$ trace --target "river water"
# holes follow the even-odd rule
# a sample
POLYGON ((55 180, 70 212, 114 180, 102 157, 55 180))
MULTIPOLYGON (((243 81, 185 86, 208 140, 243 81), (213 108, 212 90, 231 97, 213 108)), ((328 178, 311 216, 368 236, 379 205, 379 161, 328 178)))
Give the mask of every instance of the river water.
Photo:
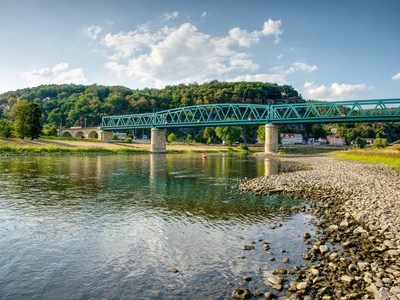
POLYGON ((283 197, 259 197, 244 195, 226 188, 233 180, 267 175, 286 169, 276 162, 244 154, 211 154, 204 160, 199 153, 152 155, 147 154, 95 156, 0 157, 0 299, 228 299, 244 275, 254 278, 245 285, 251 290, 269 291, 273 289, 266 280, 277 267, 289 268, 302 263, 301 254, 304 249, 301 233, 315 230, 307 221, 312 217, 305 214, 291 214, 278 209, 283 206, 288 210, 297 201, 283 197), (268 260, 271 256, 262 250, 262 241, 269 241, 275 261, 268 260), (240 248, 244 245, 251 245, 249 241, 255 241, 255 250, 245 251, 240 248), (284 257, 290 257, 289 265, 282 262, 284 257), (167 272, 171 268, 177 268, 178 273, 167 272), (273 229, 279 222, 283 226, 273 229), (290 253, 280 253, 285 249, 290 253))

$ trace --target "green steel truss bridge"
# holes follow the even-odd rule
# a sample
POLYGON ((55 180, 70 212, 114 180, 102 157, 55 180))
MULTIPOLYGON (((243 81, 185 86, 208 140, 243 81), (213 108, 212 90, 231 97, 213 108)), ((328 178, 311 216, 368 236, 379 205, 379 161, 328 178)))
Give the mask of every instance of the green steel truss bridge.
POLYGON ((183 107, 152 113, 112 116, 102 117, 101 130, 110 130, 154 128, 209 126, 249 125, 258 124, 317 123, 358 122, 371 122, 400 121, 400 99, 378 99, 376 100, 363 100, 332 102, 323 102, 269 105, 246 104, 211 104, 183 107))

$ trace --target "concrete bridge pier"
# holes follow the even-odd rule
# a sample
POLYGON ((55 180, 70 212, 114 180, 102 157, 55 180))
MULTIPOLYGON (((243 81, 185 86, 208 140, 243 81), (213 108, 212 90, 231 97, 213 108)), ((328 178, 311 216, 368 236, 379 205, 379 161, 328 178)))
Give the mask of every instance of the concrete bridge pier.
POLYGON ((278 153, 279 148, 278 143, 278 126, 277 126, 273 124, 266 124, 265 127, 265 153, 273 154, 278 153))
POLYGON ((163 128, 152 128, 151 131, 151 152, 154 153, 166 153, 166 136, 167 130, 163 128))
POLYGON ((105 142, 112 143, 113 133, 112 131, 101 131, 103 130, 99 131, 99 135, 98 139, 103 142, 105 142))

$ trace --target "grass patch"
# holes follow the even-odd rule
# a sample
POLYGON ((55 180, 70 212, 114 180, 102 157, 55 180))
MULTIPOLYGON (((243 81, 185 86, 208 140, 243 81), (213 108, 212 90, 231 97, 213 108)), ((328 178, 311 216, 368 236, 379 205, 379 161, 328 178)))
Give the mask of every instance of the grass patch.
POLYGON ((89 148, 77 147, 74 148, 70 147, 63 147, 52 144, 44 146, 20 146, 13 144, 0 144, 0 153, 9 154, 23 154, 46 153, 122 153, 145 152, 149 151, 146 149, 136 149, 124 147, 118 148, 109 149, 100 147, 97 148, 93 147, 89 148))
POLYGON ((313 154, 326 153, 330 153, 336 150, 332 150, 326 149, 327 150, 321 149, 283 149, 279 151, 283 151, 286 154, 313 154))
POLYGON ((334 153, 335 156, 343 159, 352 160, 368 163, 377 163, 386 164, 390 168, 395 170, 400 171, 400 146, 393 147, 381 149, 373 149, 375 148, 367 149, 359 149, 343 151, 335 152, 334 153))

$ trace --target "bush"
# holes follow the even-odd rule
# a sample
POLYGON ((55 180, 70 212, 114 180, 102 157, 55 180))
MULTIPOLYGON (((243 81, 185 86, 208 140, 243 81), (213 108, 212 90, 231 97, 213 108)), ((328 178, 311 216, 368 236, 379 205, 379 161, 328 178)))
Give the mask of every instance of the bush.
POLYGON ((8 138, 12 136, 13 129, 13 125, 11 121, 5 119, 1 119, 0 122, 0 135, 6 137, 4 138, 8 138))
POLYGON ((247 151, 249 150, 248 146, 245 144, 243 143, 241 144, 236 148, 239 149, 247 151))
POLYGON ((373 143, 373 147, 376 148, 384 148, 389 146, 389 144, 387 140, 388 139, 375 138, 377 139, 374 139, 373 143))
POLYGON ((125 138, 125 142, 130 143, 131 143, 133 139, 131 138, 133 137, 128 137, 128 136, 125 138))
POLYGON ((118 136, 114 134, 112 138, 112 140, 118 140, 118 136))
POLYGON ((173 142, 177 141, 177 138, 175 134, 173 133, 171 133, 168 137, 168 142, 173 142))
POLYGON ((202 134, 197 134, 195 137, 195 142, 198 143, 203 143, 205 142, 202 134))
POLYGON ((359 137, 358 136, 355 140, 356 143, 358 148, 364 149, 367 143, 363 138, 359 137))
POLYGON ((131 138, 133 141, 133 135, 131 134, 129 134, 125 137, 127 138, 131 138))
POLYGON ((191 143, 193 139, 191 134, 188 134, 186 138, 186 143, 191 143))

